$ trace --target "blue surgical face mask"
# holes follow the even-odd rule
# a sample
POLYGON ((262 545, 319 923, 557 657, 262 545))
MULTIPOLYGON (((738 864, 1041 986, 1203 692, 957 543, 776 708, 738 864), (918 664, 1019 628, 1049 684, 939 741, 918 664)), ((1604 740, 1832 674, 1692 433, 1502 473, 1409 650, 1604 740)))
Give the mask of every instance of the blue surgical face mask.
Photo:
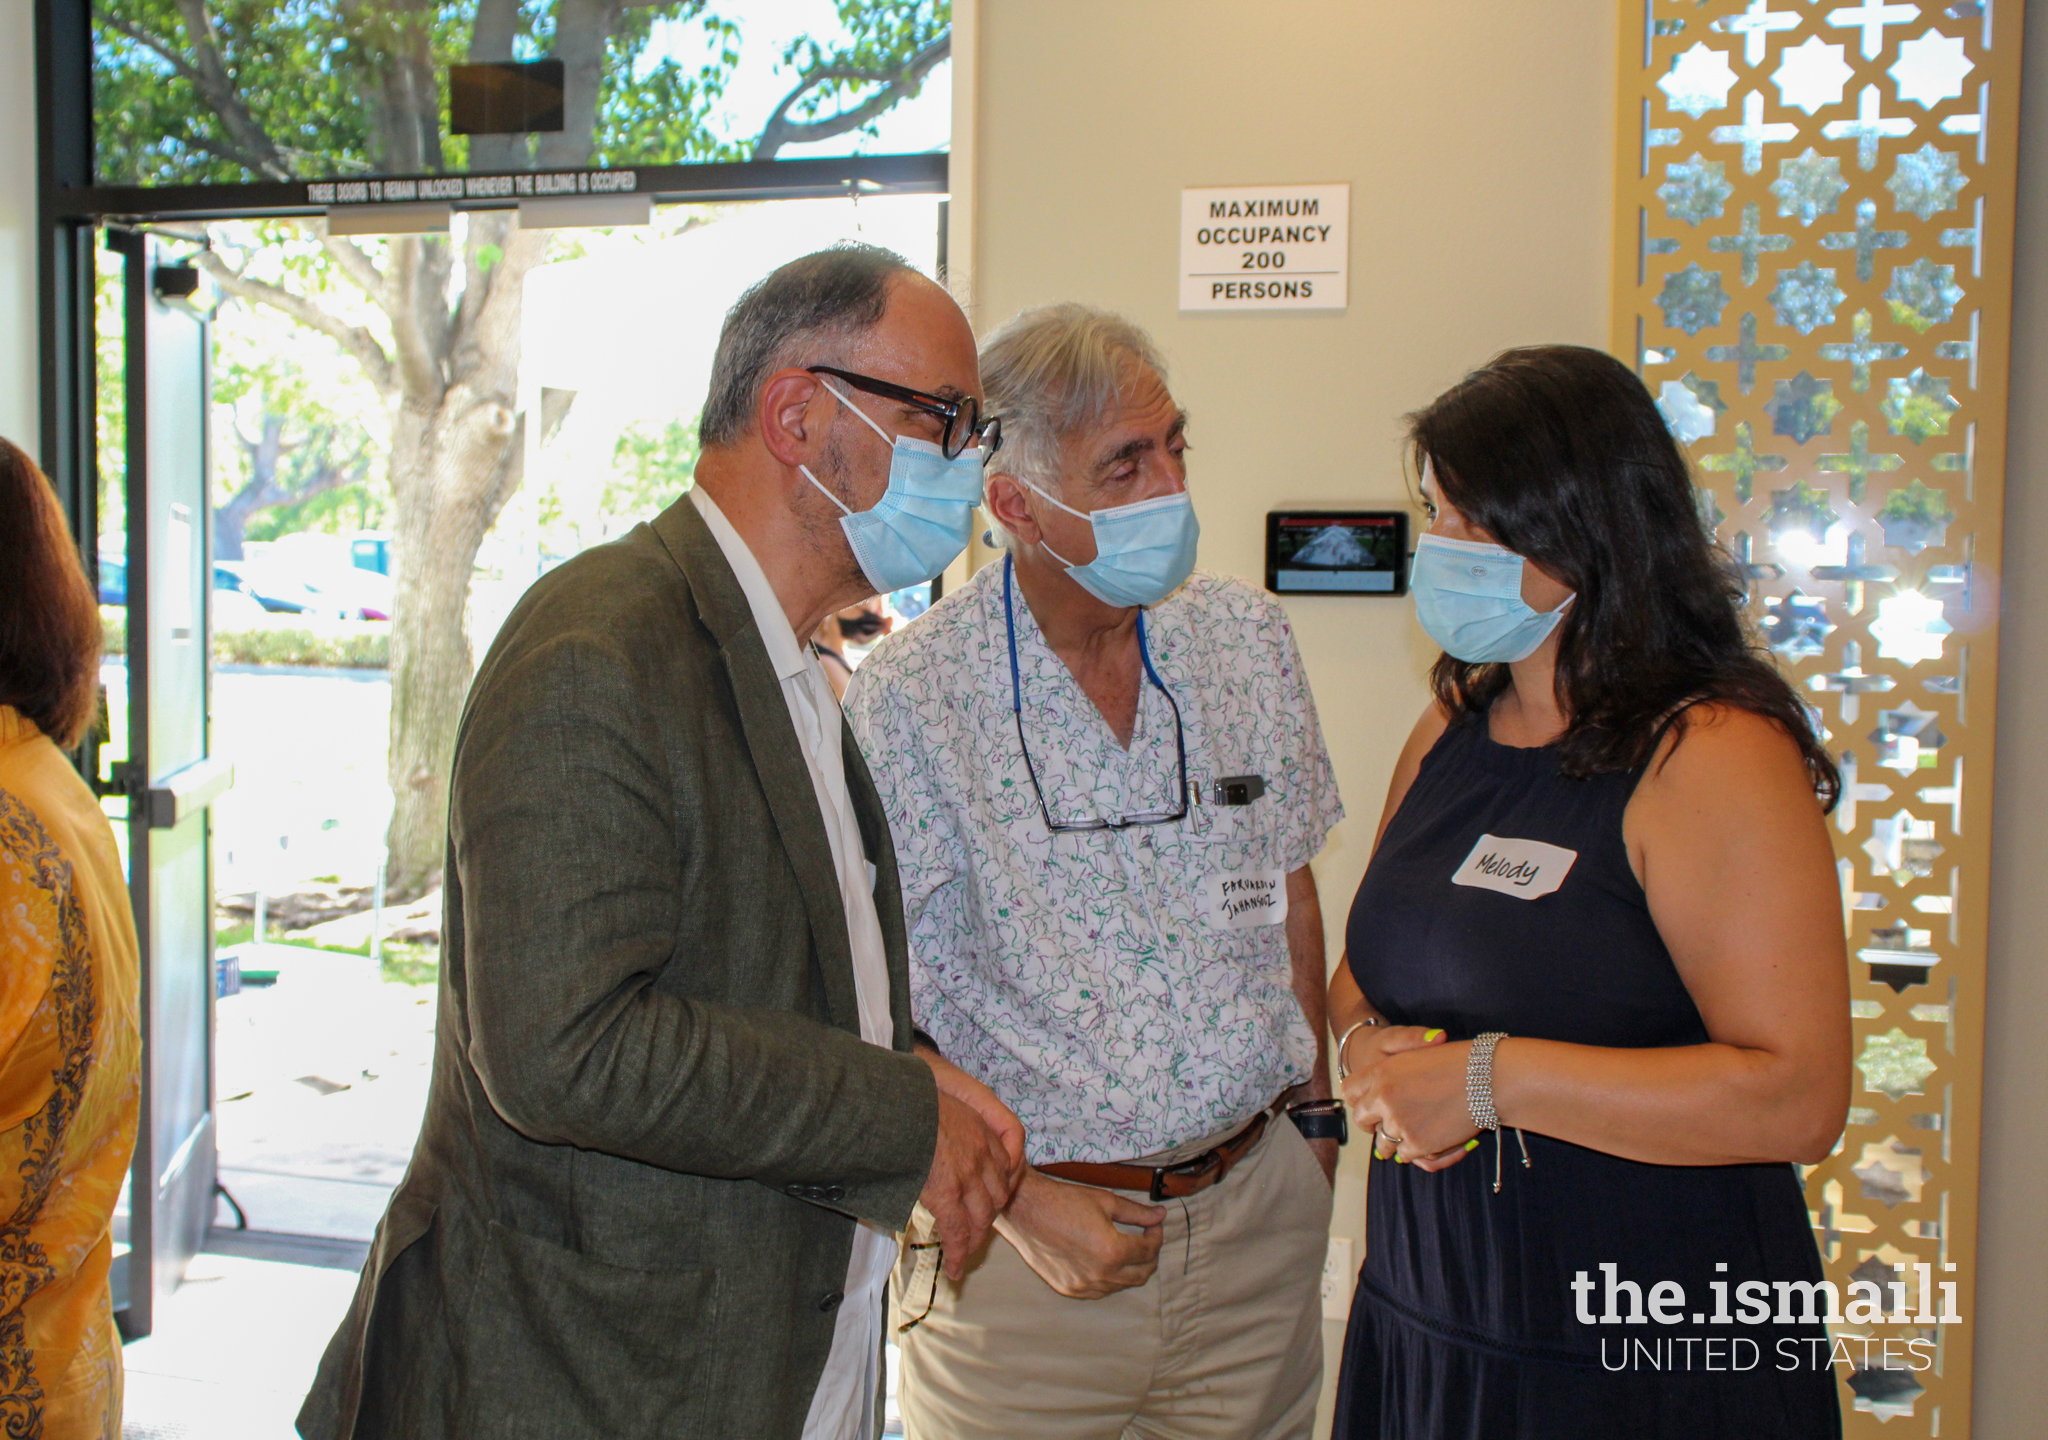
POLYGON ((840 522, 854 556, 876 593, 882 594, 931 581, 964 550, 971 534, 973 511, 981 496, 982 451, 975 447, 949 460, 938 445, 908 436, 891 436, 828 380, 820 383, 892 447, 888 486, 881 500, 869 510, 855 513, 804 466, 799 471, 844 513, 840 522))
POLYGON ((1512 663, 1531 655, 1555 629, 1574 596, 1549 613, 1536 611, 1521 598, 1524 557, 1503 547, 1425 534, 1417 541, 1409 585, 1423 630, 1447 653, 1465 663, 1512 663))
POLYGON ((1091 512, 1076 511, 1020 475, 1018 480, 1058 508, 1090 522, 1096 546, 1096 559, 1084 565, 1074 565, 1045 543, 1045 550, 1061 563, 1076 582, 1106 604, 1121 607, 1154 605, 1185 583, 1194 568, 1200 527, 1187 491, 1091 512))

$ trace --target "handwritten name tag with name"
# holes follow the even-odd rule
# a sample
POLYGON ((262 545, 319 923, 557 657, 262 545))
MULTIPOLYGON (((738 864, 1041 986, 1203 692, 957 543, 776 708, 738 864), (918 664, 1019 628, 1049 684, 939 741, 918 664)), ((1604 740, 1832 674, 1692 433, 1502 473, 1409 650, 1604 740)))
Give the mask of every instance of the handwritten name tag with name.
POLYGON ((1485 889, 1522 899, 1534 899, 1554 892, 1562 885, 1578 854, 1573 850, 1529 839, 1498 837, 1489 834, 1483 835, 1451 879, 1453 884, 1485 889))
POLYGON ((1288 908, 1284 871, 1277 869, 1230 871, 1206 877, 1203 886, 1208 923, 1215 928, 1238 930, 1279 923, 1286 919, 1288 908))

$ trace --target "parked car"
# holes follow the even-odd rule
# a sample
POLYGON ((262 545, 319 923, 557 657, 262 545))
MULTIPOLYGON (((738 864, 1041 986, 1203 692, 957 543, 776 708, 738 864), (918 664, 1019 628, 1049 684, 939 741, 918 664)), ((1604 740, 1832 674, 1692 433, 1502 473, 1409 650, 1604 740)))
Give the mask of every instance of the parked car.
MULTIPOLYGON (((216 560, 213 569, 216 627, 233 617, 237 625, 264 613, 309 615, 318 617, 389 621, 391 611, 391 581, 380 573, 348 567, 320 567, 295 576, 280 563, 216 560), (243 598, 223 602, 224 594, 243 598)), ((127 605, 126 550, 101 550, 98 554, 99 604, 119 607, 127 605)))
POLYGON ((392 581, 377 572, 352 567, 333 566, 309 569, 299 572, 300 583, 326 606, 347 618, 388 622, 392 612, 392 581))
POLYGON ((357 568, 388 576, 390 572, 390 537, 384 532, 362 531, 352 537, 350 544, 352 565, 357 568))
POLYGON ((215 561, 215 584, 217 589, 233 590, 251 597, 266 611, 274 613, 334 616, 341 614, 340 608, 276 566, 246 561, 215 561))
POLYGON ((284 535, 271 542, 251 542, 242 568, 250 578, 287 579, 309 598, 312 611, 348 619, 388 621, 392 612, 392 582, 386 574, 362 565, 364 558, 380 558, 387 553, 363 542, 386 543, 378 532, 360 532, 354 537, 302 530, 284 535))
POLYGON ((244 590, 226 586, 217 586, 213 595, 212 623, 215 632, 247 630, 260 627, 269 614, 260 601, 244 590))
POLYGON ((123 607, 127 604, 125 549, 108 550, 103 548, 98 553, 98 598, 100 605, 123 607))
MULTIPOLYGON (((98 553, 98 597, 100 605, 124 608, 127 603, 126 554, 124 549, 102 550, 98 553)), ((214 589, 218 592, 238 593, 255 600, 254 594, 234 562, 216 562, 214 569, 214 589)), ((216 609, 220 604, 216 594, 216 609)))

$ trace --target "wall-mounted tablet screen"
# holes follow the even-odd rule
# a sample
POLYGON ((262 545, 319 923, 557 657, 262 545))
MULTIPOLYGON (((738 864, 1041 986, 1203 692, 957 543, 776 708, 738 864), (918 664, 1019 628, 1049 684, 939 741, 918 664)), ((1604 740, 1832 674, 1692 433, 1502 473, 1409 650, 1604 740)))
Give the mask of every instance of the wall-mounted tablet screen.
POLYGON ((1404 511, 1281 510, 1268 513, 1266 543, 1266 588, 1280 594, 1402 595, 1407 589, 1408 514, 1404 511))

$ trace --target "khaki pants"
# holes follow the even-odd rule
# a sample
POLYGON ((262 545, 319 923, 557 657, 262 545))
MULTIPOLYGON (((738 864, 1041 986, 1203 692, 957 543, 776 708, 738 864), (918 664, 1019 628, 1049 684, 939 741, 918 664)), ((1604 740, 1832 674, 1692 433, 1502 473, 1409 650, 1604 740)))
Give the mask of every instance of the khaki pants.
MULTIPOLYGON (((1319 1286, 1331 1213, 1331 1191, 1313 1154, 1292 1124, 1277 1116, 1254 1148, 1222 1183, 1185 1200, 1169 1200, 1157 1273, 1145 1285, 1096 1300, 1066 1299, 1043 1282, 1009 1243, 995 1236, 956 1286, 936 1269, 936 1251, 905 1248, 892 1285, 899 1320, 918 1314, 929 1294, 932 1308, 918 1327, 900 1335, 899 1405, 909 1440, 1308 1440, 1323 1372, 1319 1286)), ((928 1239, 930 1220, 920 1212, 910 1239, 928 1239)))

